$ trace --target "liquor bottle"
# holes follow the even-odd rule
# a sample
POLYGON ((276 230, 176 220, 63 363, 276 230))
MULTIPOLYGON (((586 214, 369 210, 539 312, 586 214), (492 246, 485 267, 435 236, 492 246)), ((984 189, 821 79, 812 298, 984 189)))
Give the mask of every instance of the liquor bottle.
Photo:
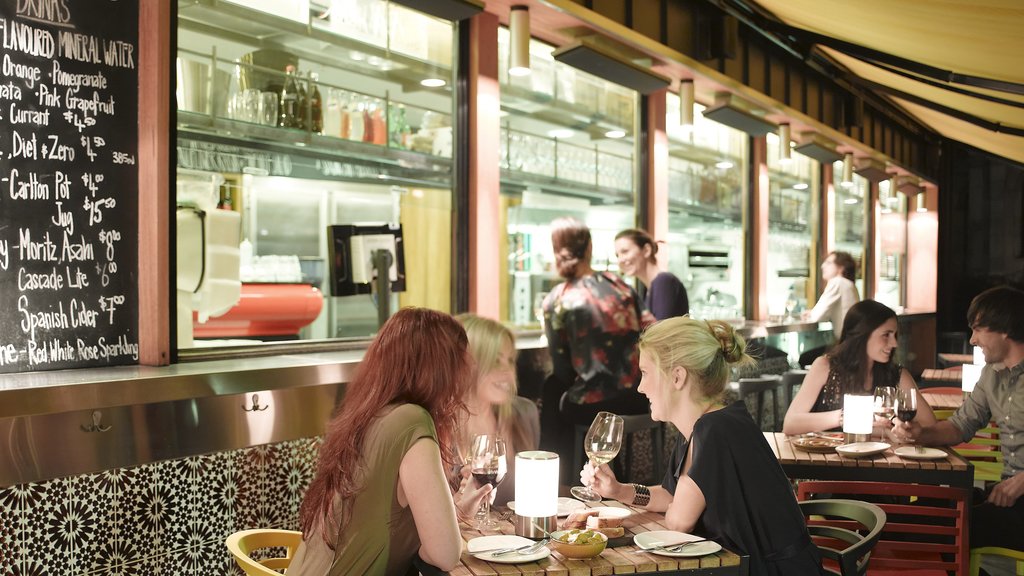
POLYGON ((348 139, 355 141, 363 141, 365 136, 365 131, 364 112, 365 102, 357 102, 354 96, 350 105, 348 139))
POLYGON ((281 91, 280 104, 279 121, 278 125, 282 127, 291 128, 298 127, 298 89, 295 78, 295 67, 289 64, 286 68, 286 77, 285 82, 281 91))
POLYGON ((296 83, 298 88, 297 95, 297 106, 296 113, 297 123, 296 127, 304 130, 309 128, 309 121, 310 103, 306 86, 307 80, 302 78, 298 78, 296 83))
POLYGON ((373 125, 373 134, 372 143, 379 145, 386 145, 388 139, 387 128, 382 105, 378 104, 373 111, 371 121, 373 125))
POLYGON ((311 83, 310 106, 311 130, 315 133, 321 134, 324 130, 323 111, 321 95, 318 86, 318 74, 314 72, 310 72, 310 79, 311 83))

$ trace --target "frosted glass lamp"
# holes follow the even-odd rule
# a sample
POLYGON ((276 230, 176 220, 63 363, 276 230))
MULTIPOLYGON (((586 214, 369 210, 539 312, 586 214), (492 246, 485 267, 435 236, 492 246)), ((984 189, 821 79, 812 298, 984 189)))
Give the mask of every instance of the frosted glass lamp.
POLYGON ((532 538, 542 538, 546 533, 557 529, 558 488, 559 476, 559 457, 556 453, 544 451, 524 451, 515 455, 515 514, 513 518, 516 535, 532 538))
POLYGON ((971 393, 980 377, 984 364, 966 364, 962 366, 962 391, 967 394, 971 393))
POLYGON ((844 398, 843 431, 847 436, 847 442, 866 441, 872 432, 873 424, 873 396, 865 395, 845 394, 844 398))

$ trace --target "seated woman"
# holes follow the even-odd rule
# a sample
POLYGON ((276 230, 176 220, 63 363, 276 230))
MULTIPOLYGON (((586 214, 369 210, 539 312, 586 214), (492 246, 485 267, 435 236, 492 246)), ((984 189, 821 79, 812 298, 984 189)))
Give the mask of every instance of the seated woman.
POLYGON ((658 322, 644 333, 640 340, 641 393, 649 399, 654 420, 672 422, 689 441, 680 442, 661 487, 618 483, 607 464, 595 469, 587 463, 580 478, 605 497, 664 513, 668 529, 700 533, 734 551, 750 556, 749 573, 753 576, 780 575, 794 576, 822 574, 819 552, 812 543, 789 482, 762 433, 741 401, 723 408, 718 402, 729 377, 730 365, 751 363, 752 359, 745 353, 745 342, 729 324, 721 321, 704 321, 681 317, 658 322))
POLYGON ((504 480, 498 487, 495 502, 503 505, 514 498, 514 456, 517 452, 536 449, 539 443, 540 425, 538 409, 533 401, 517 395, 516 364, 516 352, 513 332, 499 322, 472 314, 463 314, 456 317, 464 326, 469 342, 469 349, 475 361, 475 378, 464 399, 469 414, 460 425, 459 444, 465 451, 476 434, 491 434, 505 439, 509 468, 504 480))
POLYGON ((489 485, 471 485, 454 495, 444 472, 457 462, 455 439, 458 415, 464 408, 462 400, 471 381, 471 366, 463 327, 448 314, 425 309, 405 308, 392 315, 369 346, 336 416, 330 421, 319 456, 316 474, 300 507, 300 523, 304 537, 289 568, 288 575, 401 575, 407 573, 417 553, 427 563, 448 571, 457 565, 463 548, 457 518, 470 516, 492 489, 489 485))
POLYGON ((658 244, 646 231, 639 229, 627 229, 618 233, 615 238, 615 251, 620 269, 623 274, 637 278, 646 288, 645 306, 657 320, 678 316, 683 316, 689 314, 689 305, 687 292, 682 282, 671 272, 661 270, 657 263, 658 244))
MULTIPOLYGON (((844 394, 872 394, 876 387, 887 386, 916 389, 916 385, 910 373, 892 360, 897 348, 897 316, 893 310, 875 300, 864 300, 852 306, 846 316, 840 342, 826 354, 813 362, 797 394, 786 413, 783 430, 787 435, 841 429, 843 414, 842 406, 844 394)), ((919 396, 916 420, 925 426, 935 422, 934 414, 923 398, 919 396)), ((884 418, 876 418, 876 433, 883 434, 891 430, 892 424, 884 418)))

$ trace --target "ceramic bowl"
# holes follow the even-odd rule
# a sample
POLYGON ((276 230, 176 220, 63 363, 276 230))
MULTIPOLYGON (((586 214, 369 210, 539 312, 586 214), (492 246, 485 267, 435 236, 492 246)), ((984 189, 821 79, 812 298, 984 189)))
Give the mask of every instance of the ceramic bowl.
POLYGON ((595 539, 585 544, 566 543, 559 538, 572 530, 563 530, 551 533, 550 548, 558 552, 564 557, 572 559, 584 559, 596 557, 604 551, 607 545, 607 536, 598 532, 594 532, 595 539))

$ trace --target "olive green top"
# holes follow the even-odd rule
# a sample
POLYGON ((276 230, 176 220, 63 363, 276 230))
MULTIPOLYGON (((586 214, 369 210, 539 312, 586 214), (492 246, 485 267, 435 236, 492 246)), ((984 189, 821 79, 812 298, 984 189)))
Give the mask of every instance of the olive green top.
POLYGON ((436 443, 436 432, 430 414, 418 405, 404 404, 388 407, 368 430, 362 453, 361 472, 357 478, 364 487, 349 503, 335 498, 334 505, 335 519, 340 522, 343 506, 351 505, 351 518, 344 532, 331 538, 336 544, 334 552, 326 545, 319 531, 307 536, 297 551, 288 571, 289 576, 405 575, 419 549, 419 539, 410 509, 399 505, 397 498, 397 484, 401 462, 409 448, 421 438, 432 438, 436 443))

